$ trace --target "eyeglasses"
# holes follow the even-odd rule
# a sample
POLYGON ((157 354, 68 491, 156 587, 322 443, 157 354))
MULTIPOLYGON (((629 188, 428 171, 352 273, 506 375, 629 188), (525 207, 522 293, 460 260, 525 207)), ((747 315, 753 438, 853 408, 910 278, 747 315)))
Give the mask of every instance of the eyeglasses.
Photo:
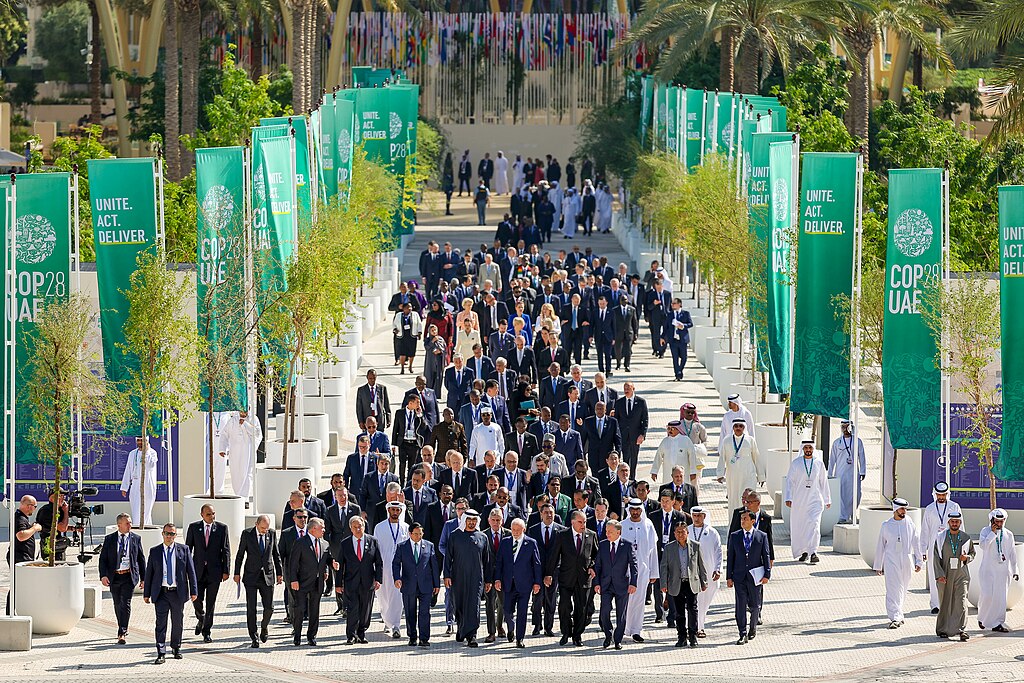
POLYGON ((296 519, 307 519, 307 516, 305 515, 293 515, 293 518, 296 519))
POLYGON ((162 536, 167 537, 174 537, 177 535, 176 532, 163 532, 162 536))

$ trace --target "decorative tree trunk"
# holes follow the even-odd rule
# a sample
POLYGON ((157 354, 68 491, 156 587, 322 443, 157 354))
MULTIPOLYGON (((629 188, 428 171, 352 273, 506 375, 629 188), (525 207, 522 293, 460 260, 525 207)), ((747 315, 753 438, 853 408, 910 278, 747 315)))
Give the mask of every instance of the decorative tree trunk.
POLYGON ((252 80, 257 80, 262 76, 263 68, 263 49, 264 35, 262 17, 254 17, 253 20, 252 38, 250 48, 250 72, 252 80))
POLYGON ((919 89, 923 89, 923 70, 924 60, 923 53, 919 47, 912 52, 913 62, 913 85, 919 89))
POLYGON ((307 18, 307 0, 292 0, 292 57, 293 79, 293 111, 297 114, 306 111, 305 101, 308 84, 308 74, 306 70, 307 58, 306 32, 307 18))
POLYGON ((101 100, 102 95, 101 68, 101 33, 100 20, 96 0, 89 0, 88 5, 91 18, 92 40, 91 44, 92 60, 90 67, 89 82, 90 104, 90 124, 102 125, 101 100))
POLYGON ((848 84, 850 96, 849 120, 848 129, 854 139, 866 143, 868 136, 871 96, 871 80, 870 57, 874 41, 874 32, 870 27, 860 26, 844 32, 856 62, 855 71, 848 84))
POLYGON ((760 85, 759 70, 760 42, 755 36, 751 36, 749 40, 744 41, 739 45, 737 57, 737 86, 740 93, 747 94, 758 94, 760 85))
POLYGON ((164 70, 165 87, 164 118, 165 131, 164 140, 164 151, 168 177, 173 180, 180 178, 181 163, 180 158, 179 125, 179 98, 180 90, 177 39, 177 15, 175 2, 165 3, 166 17, 164 28, 164 53, 165 57, 164 70))
POLYGON ((309 99, 308 108, 313 108, 317 106, 320 100, 322 88, 323 40, 323 30, 326 20, 326 8, 322 2, 316 2, 311 13, 311 28, 310 35, 311 43, 309 52, 311 56, 311 81, 308 95, 309 99))
MULTIPOLYGON (((182 43, 181 70, 181 133, 194 136, 197 132, 199 97, 198 89, 199 67, 199 38, 201 31, 201 10, 198 0, 183 0, 179 8, 184 35, 189 38, 182 43)), ((181 176, 186 175, 194 165, 194 153, 183 146, 181 153, 181 176)))
POLYGON ((720 60, 719 89, 723 92, 729 92, 733 90, 735 79, 735 34, 732 28, 727 27, 722 30, 720 45, 720 60))

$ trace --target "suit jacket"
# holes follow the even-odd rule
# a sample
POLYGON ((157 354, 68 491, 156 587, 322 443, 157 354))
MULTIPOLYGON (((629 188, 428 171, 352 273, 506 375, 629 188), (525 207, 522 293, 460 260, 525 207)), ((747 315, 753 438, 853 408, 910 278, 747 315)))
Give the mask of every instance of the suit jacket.
POLYGON ((495 463, 494 467, 490 468, 484 463, 473 468, 477 478, 477 487, 478 495, 486 495, 486 484, 487 480, 492 474, 498 476, 500 483, 501 476, 498 472, 504 468, 500 465, 495 463))
MULTIPOLYGON (((595 405, 600 399, 597 387, 590 387, 583 396, 582 400, 587 406, 588 410, 588 414, 593 415, 595 411, 595 405)), ((616 400, 618 397, 618 392, 610 387, 606 385, 604 389, 606 408, 606 414, 610 413, 614 409, 616 400)))
POLYGON ((538 472, 533 473, 527 487, 528 493, 528 506, 532 511, 532 501, 539 495, 547 493, 547 482, 554 476, 549 469, 546 473, 547 479, 538 472))
POLYGON ((192 550, 194 568, 199 579, 208 582, 217 583, 221 581, 221 577, 230 573, 231 564, 230 543, 228 536, 228 527, 222 522, 214 521, 211 528, 209 543, 205 540, 204 520, 200 520, 190 524, 187 529, 185 544, 192 550))
POLYGON ((660 558, 660 575, 663 588, 667 587, 669 595, 676 596, 681 591, 684 580, 688 582, 691 591, 696 595, 708 585, 707 571, 702 558, 699 542, 687 540, 688 561, 685 569, 681 564, 679 552, 679 544, 675 539, 665 546, 664 551, 660 558))
POLYGON ((546 369, 554 362, 559 363, 560 371, 563 376, 567 374, 570 365, 568 349, 560 344, 554 350, 550 346, 541 350, 538 356, 537 361, 538 367, 546 369))
POLYGON ((607 307, 604 312, 604 318, 602 321, 600 308, 593 311, 591 328, 593 338, 596 344, 606 346, 610 345, 614 342, 617 328, 622 322, 614 315, 612 307, 607 307))
POLYGON ((511 476, 513 476, 515 477, 516 487, 514 492, 510 490, 511 497, 509 501, 521 510, 525 510, 528 504, 527 477, 527 470, 518 467, 512 475, 503 467, 497 473, 501 481, 501 485, 508 488, 511 476))
POLYGON ((567 466, 571 469, 578 460, 585 460, 581 434, 572 427, 564 435, 560 429, 555 431, 555 451, 563 454, 566 459, 567 466))
POLYGON ((480 357, 479 362, 481 372, 477 373, 478 358, 472 357, 465 359, 465 365, 473 371, 474 377, 486 380, 494 371, 495 367, 493 361, 488 355, 485 354, 480 357))
MULTIPOLYGON (((509 313, 508 307, 505 302, 497 298, 497 293, 494 292, 496 299, 494 304, 495 312, 493 321, 490 310, 482 299, 475 304, 473 309, 477 314, 479 321, 481 335, 481 339, 489 344, 493 334, 497 335, 498 331, 497 322, 504 320, 508 321, 509 313)), ((506 340, 509 344, 506 348, 514 347, 514 338, 512 341, 506 340)), ((493 282, 498 285, 499 279, 493 279, 493 282)), ((491 355, 492 361, 495 356, 491 355)), ((500 268, 497 269, 500 275, 500 268)), ((510 332, 507 336, 511 337, 510 332)))
POLYGON ((243 583, 248 586, 274 586, 277 575, 283 577, 284 573, 278 542, 273 528, 269 528, 267 532, 264 547, 261 552, 259 544, 258 535, 255 527, 250 527, 242 532, 235 558, 233 575, 240 575, 243 583))
POLYGON ((485 394, 482 398, 482 401, 491 406, 493 421, 502 427, 503 433, 508 433, 512 428, 508 405, 507 401, 499 395, 492 397, 485 394))
MULTIPOLYGON (((392 436, 392 445, 397 446, 404 443, 407 427, 407 409, 403 407, 397 410, 394 416, 392 436)), ((431 429, 428 425, 424 415, 413 413, 413 430, 418 451, 425 444, 430 437, 431 433, 431 429)))
POLYGON ((433 591, 440 589, 440 563, 434 546, 429 540, 423 539, 421 543, 421 551, 417 562, 412 549, 412 541, 408 539, 398 545, 392 561, 392 575, 396 581, 402 581, 401 591, 402 595, 419 596, 433 595, 433 591))
POLYGON ((383 581, 383 563, 379 545, 376 539, 369 533, 363 533, 362 560, 359 560, 352 536, 332 547, 332 553, 337 556, 339 567, 337 578, 346 591, 358 593, 372 593, 374 589, 374 582, 379 583, 383 581))
MULTIPOLYGON (((462 426, 468 442, 472 440, 473 427, 481 421, 474 422, 474 415, 485 406, 487 405, 482 399, 477 406, 473 406, 471 401, 467 399, 456 413, 456 418, 462 426)), ((500 458, 504 454, 498 454, 500 458)), ((492 419, 492 423, 497 422, 492 419)))
MULTIPOLYGON (((660 558, 666 544, 664 540, 664 527, 665 515, 660 507, 656 511, 650 514, 649 518, 655 530, 657 539, 657 549, 660 558)), ((688 524, 687 516, 681 513, 672 510, 668 515, 669 519, 669 526, 667 535, 669 542, 673 541, 675 528, 680 524, 688 524)))
POLYGON ((585 443, 585 449, 591 462, 602 463, 606 460, 609 452, 613 450, 620 452, 622 441, 618 420, 605 414, 602 430, 599 434, 597 427, 597 418, 594 414, 586 418, 582 430, 582 436, 585 443))
POLYGON ((515 372, 516 376, 523 375, 528 376, 532 382, 537 382, 538 378, 538 372, 535 355, 533 349, 526 345, 523 350, 523 356, 522 361, 519 360, 518 353, 518 349, 513 347, 506 356, 508 368, 515 372))
POLYGON ((405 393, 403 401, 403 406, 410 395, 414 394, 420 396, 420 407, 429 430, 432 430, 438 423, 440 419, 440 414, 438 404, 438 397, 432 388, 427 387, 421 392, 417 391, 414 387, 405 393))
MULTIPOLYGON (((192 596, 197 595, 198 583, 190 551, 185 545, 178 543, 173 543, 174 569, 175 585, 178 590, 166 592, 168 599, 178 601, 183 604, 189 602, 192 596)), ((165 545, 161 543, 151 548, 146 565, 143 593, 144 597, 152 601, 161 594, 164 575, 164 551, 165 545)))
MULTIPOLYGON (((697 493, 695 489, 691 484, 684 482, 682 486, 681 492, 684 496, 683 507, 687 512, 693 507, 698 505, 697 493)), ((675 494, 673 482, 669 482, 660 486, 659 493, 659 499, 662 492, 667 490, 675 494)))
POLYGON ((438 479, 441 484, 452 486, 454 493, 454 500, 463 497, 469 500, 477 491, 477 476, 474 471, 464 466, 460 472, 461 478, 458 486, 454 486, 455 473, 452 469, 448 469, 439 475, 438 479))
POLYGON ((629 480, 625 496, 622 496, 621 485, 617 477, 608 484, 604 492, 604 496, 608 502, 608 514, 616 513, 619 519, 624 519, 624 503, 623 498, 628 499, 635 496, 636 488, 636 483, 633 479, 629 480))
POLYGON ((517 558, 512 550, 515 540, 511 535, 502 540, 498 551, 494 578, 502 583, 502 591, 507 594, 513 591, 520 594, 528 594, 532 592, 533 586, 542 586, 543 574, 538 542, 524 533, 520 541, 517 558))
MULTIPOLYGON (((468 441, 464 426, 455 419, 450 424, 442 420, 432 430, 427 443, 435 448, 435 452, 440 459, 449 450, 458 450, 464 457, 468 456, 468 441)), ((440 473, 437 467, 433 467, 433 473, 436 478, 440 473)))
MULTIPOLYGON (((379 430, 385 430, 391 418, 391 410, 386 387, 381 384, 375 384, 376 392, 376 411, 375 416, 377 420, 379 430)), ((369 384, 364 384, 357 389, 356 400, 356 412, 357 420, 360 426, 364 425, 366 418, 374 414, 371 409, 373 404, 369 384)))
POLYGON ((727 563, 726 578, 735 582, 744 576, 749 576, 748 571, 756 567, 763 567, 765 578, 770 578, 771 572, 771 561, 769 553, 769 542, 765 533, 757 529, 753 529, 749 552, 745 549, 744 538, 744 532, 742 528, 729 535, 727 547, 727 563))
MULTIPOLYGON (((522 508, 510 501, 506 506, 506 512, 502 527, 507 530, 511 528, 511 521, 518 518, 526 519, 522 508)), ((488 520, 491 512, 496 508, 496 504, 487 504, 482 506, 481 515, 482 520, 488 520)), ((490 533, 489 529, 484 531, 490 533)))
POLYGON ((401 292, 396 292, 392 297, 388 305, 387 311, 396 312, 400 311, 403 304, 405 303, 409 303, 413 311, 420 311, 419 301, 411 292, 407 293, 406 300, 405 302, 402 301, 402 296, 401 292))
MULTIPOLYGON (((559 396, 559 403, 568 401, 568 392, 570 388, 576 386, 579 390, 579 396, 578 400, 581 404, 585 404, 584 397, 587 391, 592 388, 591 380, 581 379, 578 386, 576 382, 569 376, 566 383, 561 388, 561 392, 559 396)), ((592 414, 592 411, 588 408, 587 415, 592 414)))
MULTIPOLYGON (((592 506, 601 493, 600 485, 597 479, 589 475, 584 478, 584 488, 590 492, 587 504, 592 506)), ((561 491, 565 492, 565 495, 572 496, 578 487, 577 477, 573 476, 561 478, 561 491)))
POLYGON ((344 509, 336 503, 328 508, 325 518, 325 537, 332 546, 351 535, 350 520, 361 515, 361 508, 350 500, 344 509))
MULTIPOLYGON (((503 335, 499 332, 495 330, 487 337, 487 352, 493 362, 499 357, 503 357, 507 360, 509 354, 515 347, 513 334, 507 332, 503 335)), ((506 375, 506 380, 509 391, 514 387, 515 383, 514 379, 515 373, 511 373, 513 379, 509 380, 509 375, 506 375)), ((488 379, 497 379, 497 376, 489 376, 488 379)))
POLYGON ((445 370, 443 383, 446 391, 447 406, 457 413, 462 405, 468 400, 468 394, 471 389, 474 376, 472 370, 464 365, 461 375, 461 384, 457 379, 457 371, 453 365, 445 370))
POLYGON ((638 578, 637 561, 633 553, 633 545, 620 539, 617 544, 617 549, 613 560, 611 556, 611 542, 607 539, 600 541, 594 566, 596 585, 600 586, 601 594, 618 595, 627 595, 629 586, 636 587, 638 578))
POLYGON ((407 487, 404 491, 407 509, 412 515, 414 521, 425 525, 429 505, 437 501, 437 495, 435 491, 428 486, 424 485, 420 491, 420 506, 418 510, 414 507, 415 499, 414 492, 411 486, 407 487))
POLYGON ((533 461, 536 455, 540 453, 540 448, 536 436, 528 431, 524 432, 523 437, 523 446, 520 450, 519 443, 519 435, 517 431, 513 430, 505 435, 504 439, 506 451, 512 451, 518 454, 520 464, 532 466, 533 461))
MULTIPOLYGON (((768 541, 769 555, 771 560, 775 560, 774 549, 773 529, 772 524, 774 517, 762 509, 755 521, 755 528, 763 532, 766 536, 768 541)), ((730 523, 729 536, 741 528, 740 519, 740 515, 744 508, 741 507, 733 510, 732 518, 730 523)))
MULTIPOLYGON (((381 520, 376 518, 376 509, 378 504, 385 499, 385 493, 380 486, 379 472, 375 472, 364 478, 360 499, 361 508, 367 515, 367 523, 370 529, 381 520)), ((384 476, 384 487, 385 491, 388 483, 399 481, 398 475, 388 472, 384 476)))
POLYGON ((550 303, 554 310, 556 316, 560 315, 561 306, 561 302, 558 296, 552 294, 548 300, 547 296, 542 293, 537 296, 534 302, 532 310, 532 317, 535 321, 539 318, 541 309, 545 303, 550 303))
POLYGON ((537 381, 539 393, 540 406, 546 406, 550 408, 553 414, 552 417, 557 421, 556 409, 559 404, 560 397, 568 380, 560 376, 555 378, 553 383, 551 375, 546 373, 547 365, 543 365, 545 372, 544 378, 537 381))
POLYGON ((645 295, 643 308, 645 320, 649 322, 661 335, 665 319, 671 311, 671 296, 668 291, 663 290, 660 295, 652 288, 647 291, 645 295), (661 306, 657 305, 660 300, 661 306))
MULTIPOLYGON (((573 309, 571 303, 561 306, 560 313, 562 332, 572 334, 572 313, 573 309)), ((577 310, 577 332, 584 330, 584 323, 591 323, 590 311, 581 303, 577 310)))
POLYGON ((362 488, 364 476, 366 472, 372 473, 377 471, 376 458, 373 453, 368 453, 366 467, 365 471, 362 467, 361 456, 357 451, 347 456, 346 463, 343 472, 343 477, 351 496, 361 503, 362 501, 362 488))
POLYGON ((616 343, 626 343, 630 344, 635 343, 638 335, 638 326, 636 310, 632 305, 626 305, 624 315, 622 306, 615 306, 613 310, 616 319, 615 338, 616 343))
POLYGON ((587 528, 595 533, 599 541, 603 541, 606 537, 607 523, 610 519, 606 517, 600 524, 595 516, 591 516, 586 519, 587 528))
POLYGON ((570 425, 571 429, 581 433, 584 427, 578 421, 585 421, 589 416, 586 406, 582 400, 577 400, 575 408, 575 419, 573 419, 570 410, 570 402, 566 399, 557 404, 553 412, 553 417, 556 421, 564 414, 570 415, 570 425))
MULTIPOLYGON (((99 557, 99 576, 112 580, 121 565, 119 554, 119 531, 105 535, 99 557)), ((133 585, 138 585, 145 575, 146 567, 145 558, 142 548, 141 536, 130 531, 128 535, 127 545, 125 553, 129 559, 129 567, 133 585)))
POLYGON ((293 546, 287 569, 289 583, 298 582, 300 592, 311 591, 323 592, 327 572, 333 559, 330 550, 330 544, 325 540, 316 538, 311 535, 307 535, 293 546), (319 545, 321 557, 317 558, 316 549, 319 545))
POLYGON ((636 438, 642 435, 646 437, 649 421, 647 401, 634 393, 633 402, 633 410, 627 415, 626 406, 627 398, 621 395, 615 402, 615 416, 618 422, 623 443, 635 442, 636 438))
MULTIPOLYGON (((433 503, 429 505, 426 514, 426 520, 424 523, 424 537, 432 543, 437 551, 440 552, 439 542, 445 521, 442 516, 442 504, 439 498, 433 503)), ((449 505, 449 519, 455 518, 454 503, 454 499, 449 505)))
POLYGON ((575 541, 575 531, 570 527, 556 535, 552 540, 553 547, 550 551, 545 569, 545 576, 557 576, 560 584, 565 587, 583 588, 591 586, 591 578, 588 573, 594 566, 596 560, 598 544, 596 536, 592 531, 585 529, 583 533, 581 552, 577 553, 575 541))
POLYGON ((669 310, 663 326, 662 337, 667 344, 678 344, 689 345, 689 329, 694 325, 689 312, 681 309, 677 313, 669 310), (685 326, 681 329, 677 329, 673 322, 678 318, 685 326))

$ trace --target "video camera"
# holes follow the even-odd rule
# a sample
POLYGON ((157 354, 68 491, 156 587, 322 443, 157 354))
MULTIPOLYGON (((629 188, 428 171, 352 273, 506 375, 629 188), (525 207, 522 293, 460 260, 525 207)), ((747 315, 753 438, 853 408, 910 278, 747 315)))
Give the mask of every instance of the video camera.
POLYGON ((103 514, 104 510, 102 505, 88 506, 85 498, 98 495, 98 488, 93 486, 84 486, 76 490, 71 491, 68 496, 68 515, 79 520, 83 525, 85 520, 89 518, 94 514, 103 514))
POLYGON ((97 496, 99 492, 98 488, 94 486, 83 486, 75 490, 71 490, 67 495, 68 515, 76 520, 71 538, 58 538, 57 549, 62 555, 68 548, 79 547, 78 561, 85 565, 93 556, 98 555, 99 547, 87 551, 86 546, 85 529, 88 524, 90 540, 92 536, 91 518, 93 514, 101 515, 104 511, 103 505, 88 505, 86 501, 87 497, 97 496))

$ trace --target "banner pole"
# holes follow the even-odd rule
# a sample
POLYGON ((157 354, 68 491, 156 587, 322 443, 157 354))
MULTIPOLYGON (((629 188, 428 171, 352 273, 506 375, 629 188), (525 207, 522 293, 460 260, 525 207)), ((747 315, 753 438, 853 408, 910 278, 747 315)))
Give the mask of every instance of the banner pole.
MULTIPOLYGON (((70 180, 70 205, 72 209, 72 214, 70 248, 70 268, 74 294, 81 294, 81 266, 79 242, 80 238, 79 176, 78 165, 74 165, 70 180)), ((80 486, 84 483, 83 474, 83 439, 82 416, 80 406, 75 408, 74 434, 76 449, 77 479, 80 486)), ((81 349, 79 349, 79 358, 81 358, 81 349)))
POLYGON ((706 149, 705 148, 707 136, 707 121, 703 120, 706 116, 707 110, 708 92, 706 88, 703 91, 701 114, 702 118, 701 122, 701 131, 700 158, 699 165, 703 166, 706 149))
MULTIPOLYGON (((256 318, 253 223, 251 195, 251 181, 252 171, 251 148, 248 140, 243 151, 243 214, 244 218, 243 231, 244 266, 243 276, 244 282, 244 302, 246 313, 245 323, 246 335, 245 347, 246 351, 246 383, 247 407, 257 422, 259 418, 256 408, 256 391, 255 386, 256 364, 256 333, 255 324, 256 318)), ((255 489, 255 469, 257 457, 256 447, 250 455, 250 481, 254 483, 250 487, 251 510, 256 513, 255 489)), ((260 430, 266 429, 266 425, 260 423, 260 430)))
POLYGON ((864 159, 863 152, 859 152, 857 160, 855 198, 855 225, 853 259, 853 280, 851 284, 851 327, 852 335, 851 358, 851 412, 850 416, 852 427, 855 469, 852 508, 852 523, 856 525, 859 521, 859 508, 858 503, 862 487, 860 468, 860 436, 859 432, 861 360, 861 325, 859 308, 861 304, 862 292, 863 229, 862 210, 864 159))
MULTIPOLYGON (((941 355, 942 361, 941 365, 942 389, 943 397, 941 403, 943 423, 942 427, 945 480, 949 484, 951 473, 950 457, 951 423, 951 400, 949 364, 948 355, 944 350, 941 355)), ((939 284, 944 290, 950 278, 950 231, 949 208, 950 178, 949 162, 947 160, 943 175, 942 187, 943 191, 943 251, 942 255, 943 271, 943 281, 939 284)), ((946 349, 948 341, 948 333, 943 329, 941 348, 946 349)))
MULTIPOLYGON (((14 546, 16 542, 16 531, 15 514, 17 509, 15 447, 14 441, 16 434, 16 346, 17 316, 8 316, 5 343, 6 364, 8 375, 5 385, 6 403, 4 430, 4 449, 9 469, 8 486, 8 515, 11 563, 10 580, 10 616, 16 616, 16 570, 14 561, 14 546)), ((14 228, 16 223, 16 174, 10 174, 11 183, 6 199, 5 223, 4 227, 9 245, 5 259, 6 283, 16 283, 17 232, 14 228)), ((17 289, 15 285, 7 293, 9 310, 16 310, 17 289)))
POLYGON ((799 199, 800 175, 799 171, 800 159, 800 137, 798 132, 793 135, 792 181, 795 191, 790 192, 790 217, 789 252, 787 262, 789 288, 790 292, 789 303, 789 346, 788 351, 789 365, 788 389, 787 393, 791 398, 793 385, 793 371, 795 359, 795 345, 796 333, 795 324, 797 273, 796 251, 798 244, 796 237, 799 227, 799 199))

